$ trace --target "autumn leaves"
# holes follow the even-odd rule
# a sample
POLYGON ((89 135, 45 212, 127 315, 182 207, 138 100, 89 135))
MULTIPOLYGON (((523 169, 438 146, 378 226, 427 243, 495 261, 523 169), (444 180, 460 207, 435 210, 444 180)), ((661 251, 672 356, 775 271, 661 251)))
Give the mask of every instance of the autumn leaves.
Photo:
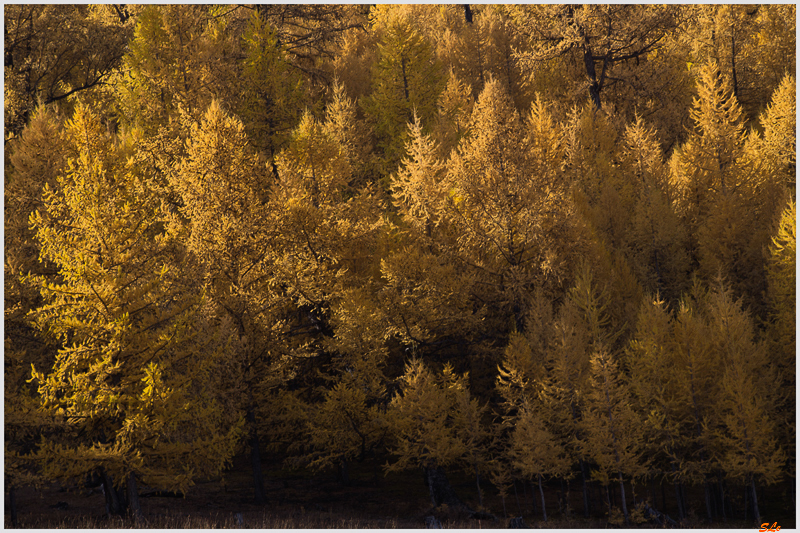
MULTIPOLYGON (((619 520, 635 520, 631 483, 674 483, 679 515, 686 515, 683 485, 702 487, 709 518, 725 517, 727 482, 747 487, 755 510, 758 484, 772 484, 794 471, 794 430, 795 80, 787 74, 759 119, 741 110, 732 77, 708 52, 697 65, 637 35, 642 64, 679 67, 676 102, 695 102, 678 113, 622 92, 616 110, 589 102, 566 47, 514 61, 519 47, 541 48, 520 17, 557 15, 561 11, 481 8, 472 27, 447 7, 376 6, 368 21, 357 10, 347 11, 354 25, 340 41, 331 40, 311 11, 292 15, 339 53, 291 57, 280 41, 287 29, 255 12, 193 5, 141 8, 122 70, 105 86, 66 110, 68 121, 43 108, 9 145, 6 224, 7 406, 6 423, 12 442, 6 456, 12 479, 68 479, 99 469, 117 481, 186 491, 198 476, 217 476, 234 454, 250 451, 256 500, 265 500, 260 459, 268 449, 297 467, 339 468, 345 481, 348 463, 368 459, 390 471, 425 468, 434 505, 445 501, 443 469, 460 468, 474 475, 480 504, 489 481, 504 495, 515 478, 537 483, 546 520, 545 491, 552 480, 576 483, 584 495, 584 512, 615 509, 591 497, 593 485, 620 492, 619 520), (530 80, 518 68, 531 63, 530 80)), ((596 17, 584 10, 569 24, 586 23, 585 38, 614 44, 593 23, 616 12, 602 10, 596 17)), ((633 81, 640 66, 620 60, 612 66, 633 81)), ((653 34, 679 48, 673 25, 653 34)), ((621 81, 608 78, 601 94, 604 101, 621 81)), ((651 7, 647 20, 656 25, 667 15, 651 7)), ((552 19, 548 32, 559 32, 565 19, 552 19)))

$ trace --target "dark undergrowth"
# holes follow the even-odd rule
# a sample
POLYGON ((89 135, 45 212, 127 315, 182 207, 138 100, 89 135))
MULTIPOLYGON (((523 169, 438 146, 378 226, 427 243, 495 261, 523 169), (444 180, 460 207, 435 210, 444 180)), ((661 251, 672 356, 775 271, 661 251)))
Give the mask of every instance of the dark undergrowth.
MULTIPOLYGON (((269 471, 265 488, 269 502, 263 506, 253 504, 246 458, 239 458, 223 478, 200 482, 189 490, 185 497, 169 497, 143 486, 141 492, 142 520, 106 516, 103 493, 80 486, 21 487, 16 492, 18 527, 36 529, 95 529, 116 528, 179 529, 253 528, 266 529, 397 529, 425 528, 425 518, 434 515, 444 528, 473 529, 507 529, 512 518, 521 516, 525 525, 531 528, 588 529, 625 526, 617 509, 620 495, 610 492, 615 510, 609 520, 604 490, 599 486, 591 486, 590 497, 594 508, 589 518, 583 516, 582 492, 578 480, 562 484, 556 481, 545 487, 548 522, 542 520, 540 496, 529 484, 518 483, 503 500, 492 485, 482 483, 484 509, 497 519, 473 519, 467 512, 441 507, 434 510, 421 473, 408 472, 386 476, 373 464, 352 464, 349 485, 345 486, 331 473, 316 473, 275 468, 269 471)), ((642 519, 631 500, 641 507, 645 503, 667 514, 685 528, 753 528, 757 525, 751 511, 745 520, 743 504, 745 491, 732 488, 725 518, 708 522, 702 488, 691 487, 686 490, 688 517, 679 520, 673 486, 627 487, 629 507, 633 520, 627 527, 646 528, 664 527, 642 519)), ((759 499, 762 522, 777 523, 782 529, 795 528, 795 510, 788 484, 784 483, 760 490, 759 499)), ((475 478, 451 471, 450 479, 457 493, 470 508, 479 509, 475 478)), ((7 493, 4 526, 12 527, 7 493)))

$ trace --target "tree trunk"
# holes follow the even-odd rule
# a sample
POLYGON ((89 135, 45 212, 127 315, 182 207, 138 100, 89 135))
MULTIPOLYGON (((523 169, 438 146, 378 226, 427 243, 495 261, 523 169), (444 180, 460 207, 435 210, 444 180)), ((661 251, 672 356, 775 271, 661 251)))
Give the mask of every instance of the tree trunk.
POLYGON ((9 508, 10 514, 11 524, 13 528, 19 528, 18 521, 16 498, 16 490, 14 486, 10 484, 9 489, 9 508))
POLYGON ((538 485, 541 498, 543 517, 544 521, 547 522, 546 508, 545 503, 544 495, 542 485, 542 479, 540 473, 538 476, 538 485))
POLYGON ((722 477, 720 473, 718 473, 718 482, 720 498, 722 512, 723 522, 727 524, 727 514, 725 508, 725 498, 723 482, 722 477))
POLYGON ((606 488, 607 492, 610 496, 610 500, 611 504, 612 507, 616 507, 616 496, 614 492, 610 490, 610 483, 606 488))
MULTIPOLYGON (((600 97, 601 85, 598 81, 594 61, 593 52, 590 45, 589 40, 586 36, 584 28, 577 24, 574 25, 578 32, 579 36, 583 39, 583 43, 581 43, 584 65, 589 83, 589 91, 590 97, 597 110, 601 109, 601 102, 600 97)), ((575 24, 573 7, 568 7, 568 16, 571 22, 575 24)))
POLYGON ((345 486, 349 486, 350 482, 348 464, 346 459, 342 459, 338 465, 339 475, 341 483, 345 486))
POLYGON ((522 513, 520 503, 518 496, 516 485, 516 481, 514 480, 513 484, 514 488, 516 502, 518 507, 518 512, 521 517, 522 513))
POLYGON ((583 486, 584 517, 589 519, 590 511, 590 504, 587 486, 587 483, 585 471, 585 464, 582 459, 579 462, 581 470, 583 486))
MULTIPOLYGON (((682 503, 680 487, 680 483, 676 482, 674 484, 676 495, 676 499, 678 510, 679 519, 682 520, 686 518, 686 517, 682 503)), ((674 461, 671 465, 672 471, 675 472, 676 468, 674 461)), ((663 511, 666 512, 666 507, 663 511)))
POLYGON ((710 494, 709 485, 707 481, 704 482, 705 504, 706 502, 707 515, 710 522, 714 521, 713 519, 710 494))
POLYGON ((736 46, 735 35, 732 31, 731 40, 731 64, 732 74, 733 94, 737 101, 741 103, 738 84, 736 62, 736 46))
POLYGON ((130 516, 137 522, 141 521, 143 517, 138 495, 138 491, 135 473, 131 472, 128 477, 127 486, 128 504, 130 516))
POLYGON ((625 520, 626 526, 628 523, 628 512, 626 502, 626 495, 623 478, 621 471, 619 474, 619 480, 621 492, 621 503, 625 520))
POLYGON ((754 480, 754 476, 751 476, 750 484, 752 489, 753 511, 756 520, 756 524, 760 524, 761 520, 757 499, 756 488, 754 480))
POLYGON ((479 505, 482 510, 483 506, 482 492, 480 484, 480 477, 479 472, 477 466, 477 464, 475 464, 475 465, 476 484, 478 493, 479 501, 479 505))
POLYGON ((247 413, 247 418, 249 425, 249 442, 251 450, 251 463, 253 475, 254 489, 254 500, 257 505, 262 505, 266 503, 264 491, 264 484, 261 461, 259 439, 256 427, 255 409, 252 403, 248 406, 247 413))
POLYGON ((745 523, 747 521, 748 513, 748 508, 749 494, 748 496, 749 489, 745 483, 744 502, 744 519, 745 523))
POLYGON ((437 507, 445 503, 448 507, 463 508, 467 508, 461 501, 455 493, 445 473, 441 467, 425 467, 425 476, 428 484, 433 505, 437 507))
POLYGON ((426 483, 429 489, 430 494, 433 507, 436 508, 437 506, 437 502, 436 497, 434 491, 434 482, 432 477, 433 473, 433 468, 425 468, 424 471, 426 483))
POLYGON ((651 505, 653 508, 657 508, 656 497, 655 481, 654 478, 651 482, 650 486, 651 492, 651 505))
POLYGON ((107 515, 112 516, 121 516, 124 511, 124 506, 114 485, 112 477, 101 467, 100 471, 102 482, 102 487, 104 495, 107 515))

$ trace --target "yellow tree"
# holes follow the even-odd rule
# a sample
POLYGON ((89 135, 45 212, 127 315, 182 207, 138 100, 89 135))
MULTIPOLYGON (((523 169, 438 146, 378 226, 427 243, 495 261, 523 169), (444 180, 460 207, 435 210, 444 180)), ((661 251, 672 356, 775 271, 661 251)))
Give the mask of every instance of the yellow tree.
POLYGON ((381 153, 381 173, 385 177, 393 172, 402 158, 407 138, 407 124, 412 121, 415 112, 427 128, 431 127, 436 113, 436 104, 445 82, 445 73, 441 65, 437 62, 430 44, 415 28, 407 16, 395 6, 377 6, 372 15, 373 24, 372 31, 379 35, 378 54, 373 72, 371 94, 361 102, 367 114, 374 122, 374 128, 377 139, 377 147, 381 153))
POLYGON ((239 368, 237 399, 247 416, 256 501, 264 502, 256 411, 265 388, 281 382, 281 336, 283 330, 281 296, 270 286, 273 278, 269 266, 273 258, 267 244, 275 236, 266 206, 270 179, 264 160, 249 146, 243 123, 223 111, 218 102, 212 102, 201 122, 192 124, 186 146, 186 155, 168 174, 170 184, 180 200, 180 214, 172 217, 172 229, 185 243, 188 254, 187 264, 196 266, 195 283, 206 290, 223 326, 228 326, 234 338, 232 364, 239 368))
POLYGON ((715 467, 714 460, 717 442, 713 435, 714 428, 719 424, 714 407, 719 397, 719 370, 723 364, 722 356, 713 347, 706 305, 708 291, 700 281, 695 278, 691 289, 682 297, 675 314, 672 329, 672 356, 670 360, 675 378, 675 413, 673 420, 678 426, 680 434, 673 452, 676 467, 672 474, 673 480, 678 483, 679 497, 679 509, 682 517, 687 513, 682 488, 683 483, 699 484, 703 482, 708 518, 713 519, 711 504, 710 480, 715 467))
POLYGON ((796 204, 792 201, 784 212, 771 246, 768 270, 768 287, 769 319, 766 330, 766 340, 772 364, 776 367, 781 388, 781 399, 785 409, 776 411, 785 413, 782 420, 778 423, 781 445, 789 460, 788 476, 792 477, 794 470, 796 447, 795 441, 796 429, 796 204))
POLYGON ((481 409, 475 401, 471 399, 466 375, 458 376, 447 363, 439 376, 428 369, 420 359, 412 359, 406 366, 405 372, 400 379, 401 389, 391 401, 388 418, 395 445, 391 452, 398 460, 388 466, 388 472, 417 467, 423 467, 434 508, 446 503, 449 507, 463 506, 447 480, 443 468, 465 460, 471 462, 470 443, 477 435, 469 428, 474 424, 466 422, 480 420, 481 409))
POLYGON ((531 108, 529 117, 521 118, 498 81, 487 84, 474 108, 471 123, 472 135, 464 140, 447 163, 447 175, 443 184, 447 192, 441 209, 447 223, 446 228, 453 236, 452 252, 463 265, 481 277, 480 298, 494 310, 499 320, 513 320, 518 330, 522 329, 528 291, 538 284, 554 291, 568 270, 571 245, 566 242, 573 230, 565 177, 561 170, 563 148, 558 136, 558 130, 543 101, 537 101, 531 108))
POLYGON ((569 297, 563 303, 553 321, 545 354, 545 367, 547 371, 542 382, 541 402, 551 431, 567 452, 573 464, 578 463, 581 475, 584 516, 589 517, 591 503, 589 498, 587 461, 588 457, 580 444, 585 437, 581 422, 583 417, 584 401, 588 389, 590 373, 589 354, 591 337, 580 310, 573 297, 569 297))
POLYGON ((691 115, 696 127, 684 145, 675 151, 672 158, 670 182, 678 213, 688 229, 692 265, 707 282, 722 274, 737 292, 746 294, 751 305, 760 303, 763 280, 764 261, 761 247, 769 240, 768 227, 774 222, 778 206, 771 196, 775 194, 768 169, 747 147, 747 136, 742 121, 742 113, 728 81, 713 63, 700 68, 698 75, 698 93, 691 115))
POLYGON ((135 30, 124 58, 124 65, 129 74, 117 84, 120 117, 123 122, 137 124, 149 133, 153 133, 177 114, 179 107, 198 119, 213 99, 211 87, 214 71, 207 68, 209 49, 205 30, 211 20, 211 13, 208 6, 161 6, 151 5, 146 7, 137 15, 135 30))
POLYGON ((719 353, 723 363, 719 393, 714 406, 720 424, 715 430, 718 441, 718 458, 721 468, 730 478, 743 481, 750 488, 756 524, 761 522, 756 491, 756 482, 771 484, 779 481, 786 457, 777 442, 776 406, 780 392, 774 387, 778 380, 775 367, 768 356, 766 343, 756 341, 752 320, 742 308, 741 301, 734 301, 731 291, 719 285, 708 296, 710 334, 713 339, 713 349, 719 353))
POLYGON ((626 89, 623 84, 637 86, 636 71, 626 68, 628 63, 635 60, 636 68, 644 69, 664 46, 665 36, 677 26, 677 6, 636 5, 620 6, 576 5, 519 6, 511 12, 517 31, 530 43, 528 49, 516 54, 519 61, 530 72, 535 72, 540 63, 546 63, 554 58, 564 56, 572 58, 575 63, 583 67, 575 73, 580 75, 581 80, 574 83, 587 92, 594 106, 599 109, 610 89, 626 89))
MULTIPOLYGON (((643 185, 623 163, 622 123, 620 117, 584 104, 582 108, 574 108, 568 117, 565 146, 567 175, 573 186, 571 192, 589 249, 590 258, 596 278, 607 280, 604 287, 614 303, 610 308, 611 317, 617 326, 634 324, 640 293, 639 281, 634 274, 634 262, 642 258, 635 255, 639 245, 631 242, 633 223, 632 216, 643 185)), ((653 164, 654 154, 641 153, 653 164)))
POLYGON ((133 30, 136 7, 121 5, 75 5, 11 4, 4 6, 4 59, 5 77, 4 92, 6 133, 19 134, 28 122, 37 105, 64 104, 74 94, 97 88, 111 78, 113 72, 119 67, 128 40, 133 30))
POLYGON ((620 158, 623 180, 629 183, 632 203, 621 207, 630 209, 627 217, 621 217, 622 227, 614 228, 621 231, 615 243, 623 252, 643 289, 660 295, 669 301, 675 301, 686 288, 687 273, 689 269, 689 260, 686 248, 686 231, 674 210, 669 195, 667 168, 663 160, 663 153, 656 138, 656 132, 640 119, 628 126, 622 138, 623 148, 620 158))
POLYGON ((241 64, 234 71, 239 75, 228 88, 230 104, 243 121, 249 138, 253 146, 271 159, 273 173, 278 177, 275 157, 289 140, 289 135, 298 122, 302 113, 304 98, 303 80, 299 73, 288 64, 285 52, 273 29, 256 10, 249 18, 241 38, 244 58, 241 64))
POLYGON ((415 124, 411 126, 411 140, 402 169, 393 178, 393 196, 403 219, 398 223, 399 246, 382 259, 382 273, 388 284, 382 292, 392 331, 415 353, 447 358, 461 370, 470 365, 477 389, 488 395, 493 383, 488 379, 501 357, 498 347, 506 344, 510 331, 522 331, 533 290, 540 285, 548 296, 557 293, 570 268, 575 230, 565 177, 560 169, 563 155, 556 124, 541 101, 532 106, 529 118, 521 119, 499 82, 489 83, 474 107, 469 127, 472 133, 465 137, 446 163, 440 161, 438 145, 415 124), (465 358, 465 348, 476 354, 465 358))
POLYGON ((331 99, 326 107, 324 128, 328 134, 343 150, 350 167, 352 176, 350 185, 356 188, 361 188, 374 179, 376 171, 374 167, 376 163, 372 145, 372 130, 367 120, 358 118, 358 109, 355 101, 346 94, 344 85, 337 80, 333 83, 331 99))
MULTIPOLYGON (((387 245, 380 262, 382 283, 378 296, 386 319, 385 338, 398 338, 409 352, 423 356, 428 353, 447 357, 453 355, 453 349, 470 338, 470 331, 479 326, 483 312, 475 308, 470 300, 470 292, 463 289, 474 284, 475 274, 458 269, 447 246, 452 242, 453 234, 445 229, 441 207, 445 195, 444 182, 446 168, 438 156, 438 146, 422 129, 418 122, 410 126, 411 139, 407 147, 407 155, 397 173, 392 176, 392 192, 395 206, 402 217, 387 235, 387 245)), ((461 357, 458 364, 472 363, 461 357)))
MULTIPOLYGON (((587 424, 587 411, 591 406, 588 401, 592 390, 592 357, 598 353, 616 353, 624 326, 615 321, 612 312, 612 301, 606 283, 596 280, 592 269, 585 262, 578 271, 572 288, 568 291, 566 300, 559 312, 547 356, 549 371, 543 390, 544 401, 549 411, 548 418, 555 421, 553 429, 573 458, 579 460, 584 486, 584 511, 588 515, 590 505, 587 487, 587 463, 595 461, 595 457, 589 452, 587 424)), ((608 478, 601 475, 600 479, 604 485, 608 485, 608 478)))
POLYGON ((542 484, 542 476, 566 477, 569 473, 571 465, 571 458, 556 436, 551 433, 544 420, 550 413, 540 400, 542 384, 546 382, 543 350, 534 350, 529 340, 522 335, 516 332, 511 335, 505 358, 497 379, 497 389, 503 401, 503 426, 507 429, 506 440, 506 456, 520 473, 528 479, 536 479, 539 486, 542 505, 543 519, 547 521, 546 509, 542 484))
POLYGON ((517 52, 530 49, 524 37, 515 30, 509 11, 505 6, 485 5, 480 7, 480 11, 476 13, 475 30, 477 34, 478 47, 474 61, 479 61, 481 88, 490 80, 494 79, 502 85, 518 110, 527 109, 531 104, 533 95, 530 91, 529 79, 526 73, 526 66, 517 60, 517 52))
POLYGON ((381 198, 373 185, 362 186, 351 170, 363 155, 357 141, 350 136, 356 127, 352 104, 340 94, 330 105, 324 123, 306 113, 291 134, 290 142, 276 159, 282 181, 273 184, 270 190, 269 208, 271 224, 279 230, 269 245, 275 255, 272 274, 291 310, 288 326, 302 360, 294 379, 294 387, 305 386, 309 391, 297 397, 302 424, 310 442, 306 456, 314 467, 341 466, 344 478, 348 460, 363 460, 366 453, 371 453, 385 432, 379 405, 388 400, 382 368, 386 352, 380 321, 382 314, 374 299, 379 268, 379 238, 383 229, 381 198))
POLYGON ((547 522, 546 507, 543 488, 543 476, 564 477, 569 473, 571 462, 564 449, 546 427, 541 415, 537 411, 537 407, 528 403, 524 403, 516 420, 510 443, 510 455, 514 465, 522 474, 530 479, 537 478, 541 498, 543 519, 547 522))
MULTIPOLYGON (((639 413, 634 412, 629 384, 622 374, 616 361, 606 350, 594 352, 591 357, 591 385, 586 400, 583 423, 585 429, 584 452, 587 456, 591 457, 598 467, 595 475, 606 487, 610 482, 612 476, 617 476, 620 485, 622 509, 626 524, 629 516, 624 485, 624 476, 632 480, 646 473, 648 460, 644 455, 644 444, 641 429, 642 423, 639 413)), ((612 515, 609 501, 609 515, 612 515)))
MULTIPOLYGON (((752 137, 748 149, 752 158, 761 163, 765 169, 765 175, 771 178, 767 183, 773 187, 788 188, 793 199, 795 197, 796 177, 796 80, 793 75, 787 74, 773 94, 769 106, 760 117, 760 121, 763 132, 762 136, 752 137)), ((783 200, 783 194, 777 194, 777 200, 783 200)), ((776 206, 776 210, 781 208, 776 206)))
POLYGON ((80 105, 67 127, 68 138, 77 156, 69 159, 67 171, 58 177, 58 187, 44 189, 44 208, 30 217, 41 246, 41 257, 58 267, 59 280, 40 279, 43 304, 33 312, 38 327, 56 337, 61 344, 53 368, 34 369, 33 377, 38 386, 42 406, 52 416, 67 423, 68 432, 63 440, 43 440, 37 455, 47 477, 58 479, 74 478, 99 469, 126 483, 131 513, 141 516, 136 483, 140 481, 159 488, 186 491, 196 475, 217 473, 231 458, 239 430, 238 425, 223 427, 217 381, 226 339, 209 333, 201 309, 202 299, 181 283, 187 273, 171 263, 178 244, 166 233, 157 198, 149 191, 148 177, 126 162, 134 139, 118 145, 106 137, 96 115, 80 105))
POLYGON ((685 31, 682 36, 686 41, 691 54, 689 61, 697 63, 715 62, 723 74, 731 80, 732 92, 742 106, 748 122, 754 121, 765 107, 770 96, 778 86, 785 73, 793 73, 795 69, 795 6, 696 5, 686 7, 685 31))
POLYGON ((40 430, 48 421, 37 414, 38 400, 35 387, 28 383, 32 364, 40 368, 50 368, 57 348, 50 338, 31 324, 27 313, 43 304, 37 285, 30 283, 32 275, 47 276, 52 280, 57 274, 57 269, 49 261, 39 262, 40 246, 29 224, 29 214, 43 207, 42 190, 45 184, 52 188, 57 186, 57 176, 65 170, 67 158, 72 152, 57 116, 47 108, 39 107, 33 114, 29 123, 18 138, 7 142, 6 152, 8 165, 5 172, 4 249, 4 382, 5 476, 6 486, 12 497, 11 512, 12 520, 16 523, 16 510, 13 503, 15 487, 25 482, 34 472, 23 456, 35 448, 40 430))
POLYGON ((675 468, 675 449, 681 445, 677 390, 679 386, 674 367, 673 319, 666 303, 657 296, 644 298, 641 303, 635 331, 626 349, 626 357, 629 363, 631 390, 635 399, 634 408, 643 418, 642 432, 645 452, 650 459, 648 476, 653 480, 666 477, 671 468, 675 468))

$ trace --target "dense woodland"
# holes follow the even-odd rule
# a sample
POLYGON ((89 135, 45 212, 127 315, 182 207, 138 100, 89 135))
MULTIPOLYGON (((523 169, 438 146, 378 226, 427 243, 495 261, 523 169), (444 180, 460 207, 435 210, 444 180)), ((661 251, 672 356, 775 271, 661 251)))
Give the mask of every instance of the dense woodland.
POLYGON ((486 490, 505 496, 516 479, 542 494, 564 481, 583 496, 579 513, 607 513, 610 521, 635 522, 630 487, 664 486, 677 500, 681 520, 690 506, 715 523, 742 511, 725 504, 731 491, 746 493, 750 516, 760 525, 758 488, 785 482, 793 501, 796 470, 795 299, 795 5, 404 5, 269 5, 5 5, 5 262, 5 492, 24 486, 100 478, 110 512, 140 514, 139 487, 191 493, 194 481, 221 477, 236 455, 251 457, 254 501, 265 502, 262 460, 277 455, 290 467, 347 474, 348 466, 370 458, 393 470, 424 471, 433 506, 460 504, 446 473, 469 472, 482 507, 486 490))

